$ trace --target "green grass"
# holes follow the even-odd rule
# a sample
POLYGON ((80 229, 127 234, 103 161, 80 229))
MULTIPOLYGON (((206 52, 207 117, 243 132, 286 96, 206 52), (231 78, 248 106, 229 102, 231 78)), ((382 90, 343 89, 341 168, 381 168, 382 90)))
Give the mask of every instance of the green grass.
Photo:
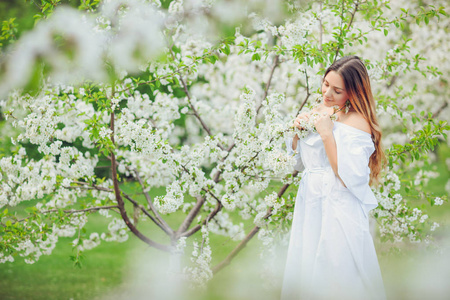
MULTIPOLYGON (((139 247, 134 238, 124 243, 108 243, 104 242, 92 250, 85 253, 85 260, 81 269, 74 266, 69 256, 74 255, 71 244, 72 238, 61 238, 50 256, 43 255, 36 263, 30 265, 25 263, 22 258, 17 258, 15 263, 7 263, 0 265, 0 299, 93 299, 120 283, 127 268, 125 259, 132 247, 139 247)), ((88 224, 88 231, 101 231, 101 222, 94 222, 88 224)))

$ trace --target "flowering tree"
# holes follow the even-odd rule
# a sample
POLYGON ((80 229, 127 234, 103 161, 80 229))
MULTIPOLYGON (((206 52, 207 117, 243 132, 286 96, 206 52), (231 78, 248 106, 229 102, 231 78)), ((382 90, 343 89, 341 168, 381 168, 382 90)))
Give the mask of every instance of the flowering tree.
POLYGON ((429 232, 437 227, 409 198, 417 196, 439 206, 447 197, 424 192, 422 188, 432 173, 419 171, 434 159, 432 151, 438 142, 447 142, 448 94, 449 62, 445 54, 450 44, 441 43, 439 38, 448 35, 449 22, 443 1, 422 7, 413 1, 336 1, 304 2, 251 0, 244 4, 239 1, 171 1, 164 6, 157 0, 83 1, 78 10, 60 5, 61 1, 43 2, 42 13, 34 29, 15 40, 14 20, 6 21, 1 37, 11 47, 3 52, 0 70, 1 109, 5 120, 2 131, 5 146, 0 161, 0 200, 1 214, 0 262, 12 261, 20 255, 32 264, 43 254, 51 254, 59 237, 73 237, 77 255, 106 241, 126 241, 130 232, 150 246, 176 254, 182 252, 188 238, 200 230, 202 237, 201 245, 194 241, 193 264, 183 269, 200 285, 230 262, 255 235, 261 239, 269 255, 275 236, 289 229, 295 196, 300 174, 294 169, 295 161, 280 145, 293 132, 291 122, 299 112, 311 109, 318 94, 324 68, 343 55, 356 54, 364 58, 370 73, 388 156, 387 166, 382 181, 374 189, 381 205, 372 213, 379 223, 381 239, 392 241, 427 241, 429 232), (210 233, 228 236, 241 242, 219 265, 211 266, 210 233), (93 212, 112 219, 105 232, 87 234, 82 230, 93 212), (154 240, 138 226, 144 221, 150 221, 168 237, 166 242, 154 240), (232 211, 244 220, 253 219, 254 227, 248 232, 229 217, 232 211), (169 226, 165 216, 177 212, 185 215, 177 229, 169 226), (137 186, 136 194, 127 194, 120 184, 132 180, 137 186), (26 216, 18 217, 11 207, 26 204, 26 216), (165 195, 152 197, 151 189, 165 187, 165 195), (278 192, 267 192, 270 183, 278 187, 278 192), (413 174, 400 183, 399 174, 413 174), (138 199, 137 194, 145 195, 145 203, 138 199), (110 171, 104 172, 105 161, 110 171))

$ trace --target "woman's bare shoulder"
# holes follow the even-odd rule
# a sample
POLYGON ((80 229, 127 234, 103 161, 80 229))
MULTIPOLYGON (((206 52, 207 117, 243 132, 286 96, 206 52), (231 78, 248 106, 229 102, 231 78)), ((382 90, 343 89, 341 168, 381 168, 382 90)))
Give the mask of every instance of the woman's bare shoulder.
POLYGON ((341 122, 345 124, 356 128, 357 129, 364 131, 368 133, 371 133, 371 129, 369 124, 362 115, 356 112, 352 112, 341 122))

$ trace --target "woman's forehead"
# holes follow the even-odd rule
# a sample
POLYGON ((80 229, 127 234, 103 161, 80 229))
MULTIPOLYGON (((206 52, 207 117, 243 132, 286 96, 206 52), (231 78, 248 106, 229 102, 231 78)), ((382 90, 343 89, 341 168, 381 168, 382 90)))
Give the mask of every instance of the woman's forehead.
POLYGON ((345 86, 344 81, 341 75, 334 71, 330 71, 325 77, 325 80, 331 85, 337 88, 344 89, 345 86))

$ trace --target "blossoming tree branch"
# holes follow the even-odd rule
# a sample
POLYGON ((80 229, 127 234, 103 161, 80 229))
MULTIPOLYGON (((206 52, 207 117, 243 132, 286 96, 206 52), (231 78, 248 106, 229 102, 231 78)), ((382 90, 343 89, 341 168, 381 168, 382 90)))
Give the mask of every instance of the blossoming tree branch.
POLYGON ((436 173, 422 170, 435 159, 433 151, 437 143, 448 143, 448 80, 450 65, 447 56, 449 44, 439 42, 439 36, 448 36, 450 22, 442 0, 422 8, 417 1, 315 1, 307 2, 254 0, 245 5, 239 1, 192 1, 107 0, 82 2, 78 9, 65 6, 62 0, 44 5, 34 28, 16 39, 14 20, 7 20, 2 30, 2 51, 0 71, 0 87, 3 147, 0 162, 0 261, 4 263, 22 257, 29 263, 37 261, 42 254, 50 255, 59 237, 73 237, 76 263, 82 253, 106 241, 126 241, 130 233, 152 247, 176 254, 182 252, 189 238, 201 234, 201 243, 194 241, 193 264, 183 269, 197 283, 204 283, 230 262, 254 236, 262 241, 268 256, 276 238, 289 229, 299 173, 294 167, 295 161, 281 146, 286 136, 293 134, 292 121, 300 111, 310 110, 315 104, 324 68, 343 55, 356 54, 364 58, 370 73, 388 156, 382 182, 373 188, 380 204, 373 214, 379 226, 381 239, 389 242, 430 240, 430 233, 440 225, 428 219, 423 208, 414 202, 415 198, 426 199, 430 205, 441 205, 448 198, 423 191, 426 183, 436 173), (211 267, 210 233, 227 236, 240 242, 220 264, 211 267), (83 229, 92 213, 111 220, 105 231, 88 233, 83 229), (160 230, 167 238, 158 238, 140 225, 146 221, 153 223, 152 231, 160 230), (166 216, 174 213, 183 214, 183 222, 170 226, 166 216), (252 229, 235 222, 236 217, 254 222, 252 229), (152 190, 165 187, 165 195, 153 196, 152 190), (123 187, 135 183, 132 193, 123 187))

